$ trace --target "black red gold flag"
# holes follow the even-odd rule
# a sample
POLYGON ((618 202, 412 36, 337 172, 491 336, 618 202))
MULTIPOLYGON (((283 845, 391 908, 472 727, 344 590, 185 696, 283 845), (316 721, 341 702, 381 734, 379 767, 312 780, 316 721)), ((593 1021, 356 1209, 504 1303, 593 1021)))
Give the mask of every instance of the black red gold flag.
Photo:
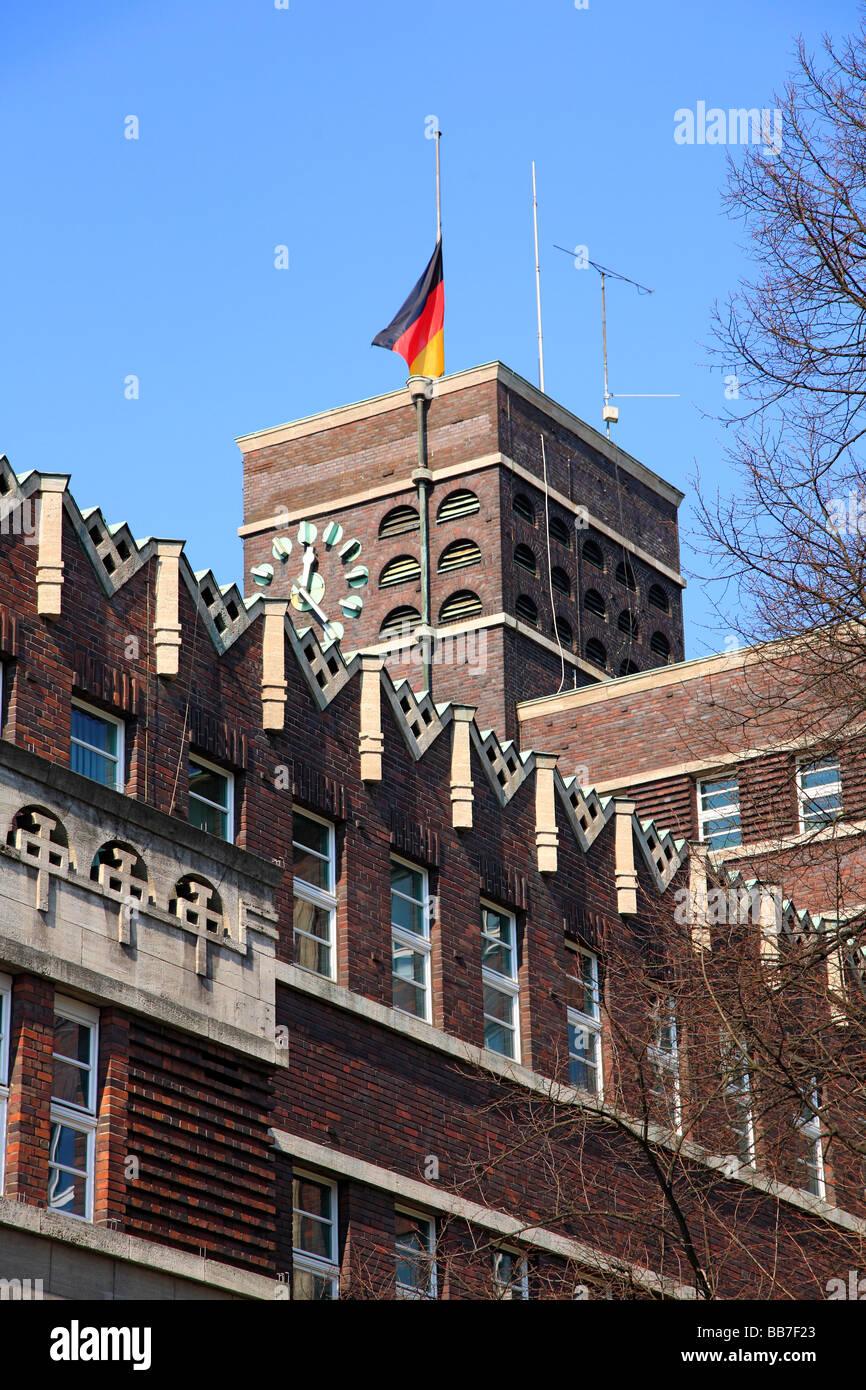
POLYGON ((405 360, 412 375, 438 377, 444 375, 444 290, 442 260, 442 245, 439 239, 430 261, 408 297, 390 324, 375 337, 372 345, 398 352, 405 360))

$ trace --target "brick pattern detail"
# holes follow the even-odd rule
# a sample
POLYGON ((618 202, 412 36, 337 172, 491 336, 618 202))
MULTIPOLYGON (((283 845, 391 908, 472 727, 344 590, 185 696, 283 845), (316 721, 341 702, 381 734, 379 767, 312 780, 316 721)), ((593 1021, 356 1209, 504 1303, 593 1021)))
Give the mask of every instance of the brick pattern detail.
POLYGON ((271 1272, 275 1256, 275 1219, 272 1160, 268 1130, 271 1101, 267 1069, 239 1059, 226 1050, 164 1030, 136 1017, 130 1025, 129 1053, 128 1149, 140 1161, 140 1180, 126 1185, 127 1232, 249 1269, 271 1272))

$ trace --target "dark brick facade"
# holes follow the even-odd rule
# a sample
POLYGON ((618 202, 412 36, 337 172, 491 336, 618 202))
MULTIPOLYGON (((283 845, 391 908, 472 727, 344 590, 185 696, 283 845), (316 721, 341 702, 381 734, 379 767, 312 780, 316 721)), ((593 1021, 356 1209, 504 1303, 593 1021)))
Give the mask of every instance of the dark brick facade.
MULTIPOLYGON (((340 1287, 352 1297, 394 1297, 394 1207, 408 1207, 436 1221, 442 1237, 440 1297, 489 1297, 489 1256, 506 1225, 544 1296, 572 1296, 575 1280, 608 1297, 613 1261, 618 1297, 683 1293, 697 1276, 633 1117, 662 1126, 662 1102, 646 1097, 639 1061, 615 1040, 640 1030, 649 1011, 638 984, 682 991, 680 1202, 704 1232, 716 1297, 821 1297, 828 1279, 859 1260, 866 1200, 852 1160, 828 1153, 826 1201, 810 1203, 771 1184, 798 1179, 790 1116, 781 1098, 759 1137, 765 1173, 745 1179, 720 1167, 733 1142, 729 1115, 704 1090, 717 1065, 718 1029, 688 1015, 706 965, 690 940, 674 971, 675 908, 689 880, 690 863, 663 835, 666 821, 685 831, 691 791, 684 773, 668 780, 649 831, 620 806, 568 801, 540 755, 560 752, 563 776, 583 761, 598 781, 656 767, 659 749, 645 750, 647 722, 659 741, 689 720, 660 701, 643 723, 612 714, 619 697, 589 707, 577 726, 570 709, 540 716, 531 738, 540 758, 490 772, 498 751, 473 729, 466 775, 472 782, 472 827, 454 828, 456 723, 443 723, 419 754, 380 682, 382 779, 361 775, 362 675, 334 660, 335 689, 316 679, 281 632, 286 690, 284 728, 263 728, 263 618, 260 608, 225 641, 183 560, 180 572, 180 664, 176 679, 156 675, 157 557, 150 556, 109 594, 81 537, 74 503, 63 517, 63 610, 50 621, 37 612, 38 547, 11 535, 0 550, 0 634, 3 644, 4 740, 37 755, 48 792, 68 793, 73 698, 124 721, 124 796, 107 802, 90 788, 107 839, 138 844, 141 812, 186 851, 207 857, 209 836, 189 829, 189 753, 200 753, 234 777, 233 846, 219 845, 226 873, 245 867, 275 886, 276 968, 270 979, 278 1062, 213 1039, 210 1016, 198 1031, 150 1015, 130 991, 119 1003, 95 971, 72 990, 99 1010, 93 1219, 157 1248, 278 1281, 293 1274, 292 1175, 308 1171, 336 1182, 340 1287), (293 959, 293 810, 311 811, 334 826, 337 966, 329 981, 301 972, 293 959), (389 864, 394 854, 425 871, 430 911, 430 1023, 393 1010, 389 864), (480 900, 513 914, 516 932, 519 1065, 486 1048, 480 900), (568 1008, 575 995, 576 947, 598 956, 605 1108, 568 1090, 568 1008), (567 1173, 574 1199, 564 1214, 551 1195, 550 1173, 567 1173), (544 1164, 526 1137, 553 1116, 556 1122, 544 1164), (556 834, 556 869, 543 857, 556 834)), ((627 490, 608 457, 494 378, 434 400, 430 415, 431 467, 440 469, 500 451, 538 477, 533 437, 545 428, 551 484, 612 527, 631 509, 635 542, 676 569, 676 503, 630 470, 627 490)), ((376 486, 414 463, 408 406, 257 451, 248 467, 247 518, 268 515, 281 499, 285 469, 298 469, 298 501, 376 486)), ((13 957, 0 963, 13 978, 5 1193, 41 1207, 47 1202, 53 998, 61 980, 43 978, 13 957)), ((439 667, 433 695, 479 706, 478 724, 514 733, 516 703, 560 682, 559 655, 508 624, 493 632, 477 701, 465 669, 439 667)), ((482 503, 464 531, 482 547, 483 564, 448 579, 510 615, 520 597, 511 548, 539 534, 514 516, 512 470, 500 463, 472 476, 482 503)), ((639 605, 650 581, 669 586, 671 648, 681 641, 676 586, 633 556, 639 605)), ((602 588, 611 614, 617 601, 616 544, 599 531, 605 562, 602 588)), ((577 594, 582 583, 576 546, 555 555, 577 594)), ((362 512, 371 538, 394 497, 372 499, 362 512)), ((545 634, 553 616, 540 581, 532 592, 545 634)), ((74 889, 91 880, 91 864, 75 863, 66 877, 74 889)), ((369 620, 378 624, 390 599, 372 588, 369 620)), ((219 987, 205 967, 199 974, 202 1000, 219 987)), ((634 794, 643 814, 654 796, 639 779, 634 794)), ((723 983, 726 942, 710 953, 723 983)), ((761 974, 757 935, 745 963, 761 974)), ((450 538, 434 528, 434 561, 450 538)), ((784 766, 779 760, 777 801, 783 807, 784 766)), ((401 553, 399 537, 376 561, 401 553)), ((678 1144, 654 1139, 668 1156, 678 1144)), ((238 954, 237 977, 252 965, 238 954)))

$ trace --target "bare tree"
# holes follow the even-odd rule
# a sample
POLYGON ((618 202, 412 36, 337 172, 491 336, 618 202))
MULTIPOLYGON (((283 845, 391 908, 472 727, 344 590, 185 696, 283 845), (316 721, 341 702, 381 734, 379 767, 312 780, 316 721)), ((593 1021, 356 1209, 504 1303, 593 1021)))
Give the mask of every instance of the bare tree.
POLYGON ((700 489, 699 516, 715 575, 731 586, 722 600, 729 626, 748 643, 786 642, 797 659, 780 702, 795 702, 796 693, 809 690, 836 738, 858 732, 865 702, 862 665, 866 647, 866 495, 863 452, 866 394, 866 30, 864 25, 838 45, 826 37, 820 62, 799 42, 795 72, 776 99, 785 132, 779 151, 754 145, 729 164, 727 210, 745 226, 754 272, 716 313, 714 352, 739 379, 740 408, 725 419, 730 435, 728 458, 736 484, 729 496, 700 489))

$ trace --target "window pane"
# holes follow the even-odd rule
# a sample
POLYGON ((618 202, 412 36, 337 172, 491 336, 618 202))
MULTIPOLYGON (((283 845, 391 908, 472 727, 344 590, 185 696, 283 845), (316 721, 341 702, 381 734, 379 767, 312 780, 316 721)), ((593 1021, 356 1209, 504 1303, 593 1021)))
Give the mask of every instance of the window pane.
MULTIPOLYGON (((92 1077, 88 1066, 79 1067, 55 1057, 53 1064, 53 1078, 52 1095, 56 1100, 88 1108, 92 1105, 92 1077)), ((55 1015, 54 1024, 54 1053, 90 1064, 91 1039, 92 1034, 89 1026, 55 1015)))
POLYGON ((525 1267, 522 1259, 511 1252, 505 1251, 494 1252, 493 1262, 494 1266, 494 1277, 499 1288, 499 1297, 506 1299, 523 1299, 524 1291, 525 1267))
POLYGON ((419 1017, 426 1016, 425 963, 426 956, 394 941, 392 951, 393 969, 393 1001, 394 1007, 419 1017))
POLYGON ((226 813, 192 799, 190 800, 189 819, 191 824, 209 833, 227 839, 228 821, 226 813))
POLYGON ((191 762, 189 768, 189 787, 192 794, 218 804, 221 808, 226 808, 228 804, 228 779, 225 775, 219 774, 198 764, 191 762))
POLYGON ((811 789, 838 782, 840 777, 840 770, 839 763, 834 760, 826 760, 802 766, 801 771, 801 777, 803 788, 811 789))
POLYGON ((738 802, 739 796, 737 778, 720 781, 702 783, 701 794, 702 806, 705 811, 728 806, 738 802))
POLYGON ((87 1166, 87 1158, 88 1138, 87 1134, 63 1124, 57 1123, 52 1125, 51 1137, 50 1160, 52 1164, 84 1171, 87 1166))
POLYGON ((597 1094, 600 1088, 598 1067, 599 1051, 599 1036, 591 1029, 570 1020, 568 1030, 570 1065, 570 1080, 572 1085, 588 1091, 593 1094, 597 1094))
POLYGON ((320 1184, 304 1178, 295 1178, 293 1185, 294 1196, 293 1239, 294 1248, 310 1255, 325 1259, 332 1259, 333 1227, 333 1189, 325 1184, 320 1184))
POLYGON ((91 1031, 89 1026, 55 1014, 54 1023, 54 1037, 53 1050, 60 1055, 86 1063, 90 1063, 91 1031))
POLYGON ((294 935, 294 963, 300 968, 327 977, 331 975, 330 945, 296 933, 294 935))
POLYGON ((292 1292, 294 1301, 305 1301, 334 1300, 337 1296, 335 1279, 320 1273, 309 1270, 295 1264, 293 1271, 293 1285, 292 1292))
POLYGON ((330 938, 331 911, 310 903, 300 897, 294 897, 293 920, 295 930, 304 932, 327 942, 330 938))
POLYGON ((575 977, 568 977, 566 982, 568 1006, 594 1019, 599 1018, 599 1005, 596 960, 591 956, 581 953, 576 964, 579 974, 575 977))
POLYGON ((423 897, 423 876, 421 872, 400 864, 391 862, 391 886, 404 895, 420 901, 423 897))
POLYGON ((48 1204, 50 1208, 61 1211, 67 1214, 87 1218, 87 1178, 51 1167, 49 1175, 48 1204))
POLYGON ((427 1293, 431 1288, 432 1261, 430 1255, 430 1223, 422 1218, 411 1217, 398 1212, 395 1217, 396 1254, 397 1258, 397 1282, 405 1287, 427 1293))
POLYGON ((395 892, 391 893, 391 916, 392 924, 417 935, 425 935, 425 916, 423 906, 418 903, 409 901, 395 892))
POLYGON ((494 1019, 510 1025, 513 1021, 513 1009, 514 1001, 512 997, 486 984, 483 988, 483 1005, 484 1013, 494 1019))
POLYGON ((61 1102, 86 1108, 90 1108, 90 1072, 55 1058, 53 1065, 54 1077, 53 1075, 52 1098, 61 1102))
POLYGON ((307 817, 296 810, 293 814, 293 841, 300 845, 312 850, 319 855, 327 857, 329 850, 329 827, 307 817))
POLYGON ((117 758, 117 744, 118 726, 111 721, 100 719, 73 706, 71 713, 71 737, 88 744, 113 758, 117 758))
POLYGON ((116 787, 118 780, 117 764, 100 755, 73 743, 71 747, 70 765, 72 770, 105 786, 116 787))
MULTIPOLYGON (((293 845, 293 871, 296 878, 300 879, 325 892, 332 892, 330 861, 327 858, 323 859, 318 857, 307 848, 293 845)), ((327 844, 327 830, 323 827, 326 839, 327 844)))
POLYGON ((485 1019, 484 1036, 484 1044, 486 1048, 499 1054, 510 1058, 514 1058, 514 1033, 507 1028, 488 1019, 485 1019))
POLYGON ((483 906, 482 911, 482 963, 484 967, 510 978, 516 975, 514 956, 513 935, 513 923, 511 917, 483 906))

